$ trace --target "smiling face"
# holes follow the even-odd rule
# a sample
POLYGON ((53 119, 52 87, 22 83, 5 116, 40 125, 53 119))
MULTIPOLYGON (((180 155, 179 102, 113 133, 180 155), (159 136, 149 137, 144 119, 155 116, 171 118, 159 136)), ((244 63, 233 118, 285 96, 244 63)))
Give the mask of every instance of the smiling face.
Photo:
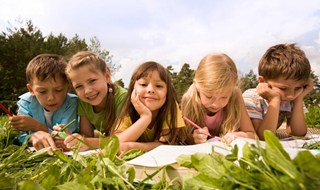
POLYGON ((57 77, 56 75, 55 80, 52 78, 47 79, 43 81, 40 80, 35 77, 32 81, 32 83, 28 83, 27 86, 28 89, 31 94, 36 97, 40 104, 48 111, 53 112, 57 110, 63 103, 65 99, 66 95, 68 91, 69 90, 68 85, 65 80, 58 76, 57 77))
POLYGON ((94 106, 95 110, 95 111, 99 111, 103 109, 104 109, 106 100, 109 79, 108 75, 98 71, 94 72, 92 70, 90 65, 86 65, 86 66, 79 67, 78 69, 70 71, 68 74, 70 80, 78 96, 81 100, 90 104, 94 106))
POLYGON ((167 86, 165 82, 161 80, 160 76, 158 71, 152 71, 145 77, 139 79, 135 82, 134 86, 135 92, 139 95, 140 99, 144 105, 154 113, 161 108, 164 104, 166 100, 167 90, 167 86))
POLYGON ((210 113, 215 113, 224 108, 228 103, 233 91, 233 88, 223 88, 210 93, 206 93, 199 91, 199 93, 202 105, 205 107, 209 114, 210 113))
POLYGON ((281 77, 277 79, 272 79, 265 81, 273 90, 280 94, 281 102, 284 103, 292 101, 295 99, 303 92, 304 86, 306 83, 307 82, 289 79, 285 79, 282 77, 281 77))

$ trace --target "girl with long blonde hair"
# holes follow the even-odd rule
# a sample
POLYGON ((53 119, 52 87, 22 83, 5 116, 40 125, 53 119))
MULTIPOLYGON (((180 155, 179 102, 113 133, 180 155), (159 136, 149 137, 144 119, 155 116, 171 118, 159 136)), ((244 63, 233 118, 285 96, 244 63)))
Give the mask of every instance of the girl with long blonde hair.
POLYGON ((225 54, 209 54, 201 60, 196 71, 193 83, 183 96, 181 105, 182 107, 182 114, 203 128, 195 129, 187 123, 189 131, 192 137, 189 141, 189 143, 202 143, 206 141, 211 137, 218 136, 223 137, 224 140, 230 142, 237 137, 244 137, 255 138, 256 136, 255 132, 244 105, 240 88, 238 86, 238 75, 236 66, 230 57, 225 54))

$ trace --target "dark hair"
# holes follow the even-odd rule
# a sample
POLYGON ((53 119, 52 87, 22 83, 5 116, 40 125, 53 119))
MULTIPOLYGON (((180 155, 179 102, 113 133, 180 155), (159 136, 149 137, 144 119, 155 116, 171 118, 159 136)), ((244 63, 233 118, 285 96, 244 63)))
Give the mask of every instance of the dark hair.
POLYGON ((264 77, 266 80, 271 79, 276 79, 280 77, 284 77, 286 79, 290 79, 302 81, 306 81, 310 78, 311 68, 309 61, 306 56, 304 52, 294 44, 279 44, 269 48, 262 57, 259 63, 258 71, 260 76, 264 77))
POLYGON ((65 73, 66 64, 67 64, 63 57, 55 54, 39 54, 30 61, 27 66, 26 70, 26 74, 27 82, 31 84, 32 84, 34 78, 36 78, 41 81, 43 81, 47 79, 52 78, 56 81, 56 77, 60 77, 67 83, 69 82, 65 73))
POLYGON ((117 121, 115 127, 120 125, 124 118, 129 115, 131 119, 132 123, 136 122, 140 116, 135 109, 131 101, 131 95, 134 89, 135 82, 140 79, 149 76, 147 75, 154 71, 160 72, 159 73, 161 80, 165 82, 167 86, 167 91, 166 100, 163 106, 159 110, 155 120, 149 124, 155 126, 155 140, 159 140, 162 134, 161 134, 163 123, 166 122, 169 127, 169 134, 164 134, 169 136, 168 143, 175 143, 176 139, 177 131, 176 126, 177 128, 177 98, 175 90, 172 81, 171 77, 167 70, 160 64, 152 61, 148 61, 140 65, 134 72, 131 78, 130 83, 128 89, 128 93, 122 110, 117 121))

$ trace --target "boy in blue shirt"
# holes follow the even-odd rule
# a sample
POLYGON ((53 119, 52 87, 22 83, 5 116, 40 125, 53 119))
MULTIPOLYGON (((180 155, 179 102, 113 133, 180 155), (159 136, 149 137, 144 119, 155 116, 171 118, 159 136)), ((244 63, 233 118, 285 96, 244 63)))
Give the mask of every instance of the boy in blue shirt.
MULTIPOLYGON (((20 96, 20 100, 18 102, 18 114, 9 118, 9 124, 14 128, 20 131, 18 139, 22 144, 27 141, 38 150, 49 146, 53 149, 64 147, 63 140, 59 136, 53 139, 51 135, 54 125, 59 124, 65 125, 74 119, 77 119, 77 96, 73 94, 69 94, 69 83, 65 73, 66 63, 60 56, 53 54, 40 54, 30 61, 26 69, 27 84, 28 92, 20 96)), ((78 122, 74 122, 71 126, 68 127, 70 133, 78 132, 78 122)))

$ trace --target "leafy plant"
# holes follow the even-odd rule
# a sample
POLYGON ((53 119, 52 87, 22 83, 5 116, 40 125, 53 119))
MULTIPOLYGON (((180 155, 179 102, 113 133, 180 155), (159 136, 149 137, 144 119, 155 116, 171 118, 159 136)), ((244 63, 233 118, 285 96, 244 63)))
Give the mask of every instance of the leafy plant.
POLYGON ((307 127, 308 126, 312 128, 316 128, 320 129, 320 107, 318 106, 310 106, 308 109, 308 113, 305 114, 305 118, 307 123, 307 127))
POLYGON ((266 147, 265 149, 259 146, 246 144, 242 150, 243 156, 237 159, 237 161, 230 160, 227 158, 233 158, 238 156, 237 151, 233 151, 232 154, 225 157, 213 151, 212 154, 205 154, 199 153, 191 155, 183 155, 178 157, 178 163, 183 166, 197 170, 199 175, 193 176, 186 176, 183 180, 183 188, 186 189, 320 189, 320 157, 312 155, 309 151, 300 151, 292 161, 279 142, 276 136, 271 131, 266 131, 264 134, 266 141, 266 147))

